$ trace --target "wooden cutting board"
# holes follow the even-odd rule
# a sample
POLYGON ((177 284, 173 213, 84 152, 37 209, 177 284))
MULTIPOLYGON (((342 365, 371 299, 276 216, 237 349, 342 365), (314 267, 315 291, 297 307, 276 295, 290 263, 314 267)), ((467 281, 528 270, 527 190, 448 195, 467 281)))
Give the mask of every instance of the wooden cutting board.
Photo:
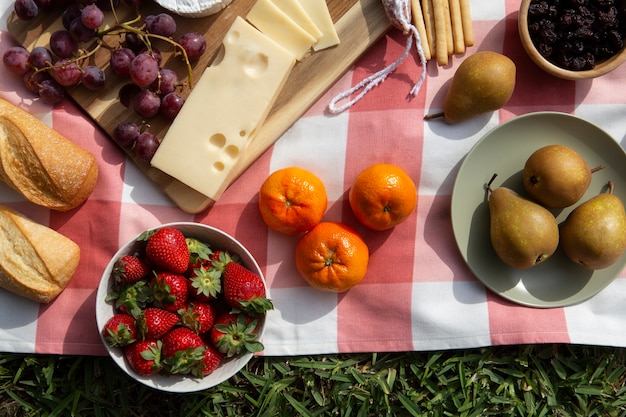
MULTIPOLYGON (((390 26, 380 0, 326 0, 341 41, 338 46, 310 54, 295 66, 283 90, 266 120, 254 138, 242 151, 239 161, 227 181, 228 186, 243 172, 319 99, 390 26)), ((203 33, 207 42, 207 52, 196 62, 192 63, 191 80, 186 75, 189 71, 180 58, 174 54, 174 47, 161 41, 155 41, 154 46, 162 53, 164 65, 177 71, 180 78, 189 82, 192 90, 193 80, 198 79, 220 48, 223 38, 236 16, 245 16, 256 0, 234 0, 227 8, 215 15, 196 19, 177 17, 177 35, 193 31, 203 33)), ((129 82, 112 74, 108 66, 109 52, 102 46, 91 59, 106 72, 107 84, 104 90, 94 93, 79 86, 68 90, 69 94, 84 111, 111 137, 116 126, 124 121, 143 122, 140 118, 121 104, 118 99, 120 88, 129 82)), ((139 160, 130 148, 123 148, 126 153, 145 174, 182 210, 189 213, 199 213, 210 207, 215 201, 197 192, 179 181, 139 160)), ((47 46, 50 33, 63 26, 58 13, 43 13, 35 19, 24 23, 12 15, 7 20, 7 29, 17 41, 29 50, 38 45, 47 46)), ((162 139, 169 126, 168 122, 159 117, 147 121, 150 130, 162 139)), ((122 6, 116 11, 120 22, 131 20, 136 15, 131 9, 122 6)), ((145 16, 163 11, 157 4, 150 2, 139 11, 145 16)), ((119 45, 120 36, 105 36, 105 46, 112 47, 119 45)), ((191 88, 185 88, 181 94, 186 97, 191 88)))

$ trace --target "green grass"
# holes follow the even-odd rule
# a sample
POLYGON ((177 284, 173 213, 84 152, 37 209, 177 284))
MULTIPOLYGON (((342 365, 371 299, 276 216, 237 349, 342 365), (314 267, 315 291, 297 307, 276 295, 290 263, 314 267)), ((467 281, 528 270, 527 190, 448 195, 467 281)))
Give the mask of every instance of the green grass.
POLYGON ((626 416, 626 349, 569 345, 536 345, 428 352, 254 358, 244 370, 228 381, 212 389, 191 394, 173 394, 156 391, 132 381, 109 358, 45 355, 0 354, 0 416, 108 416, 174 416, 178 417, 215 416, 499 416, 626 416))

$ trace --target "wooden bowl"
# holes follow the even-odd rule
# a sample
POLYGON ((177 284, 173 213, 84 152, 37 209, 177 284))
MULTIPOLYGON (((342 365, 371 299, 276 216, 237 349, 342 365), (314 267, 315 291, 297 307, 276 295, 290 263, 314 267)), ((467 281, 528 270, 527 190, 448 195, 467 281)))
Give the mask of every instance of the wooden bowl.
POLYGON ((528 20, 528 10, 532 0, 522 0, 520 6, 518 20, 518 29, 523 47, 533 62, 546 72, 562 79, 575 80, 589 79, 601 76, 606 74, 618 67, 626 60, 626 47, 610 58, 606 60, 598 62, 593 69, 589 70, 579 71, 568 70, 560 67, 549 61, 539 53, 534 44, 529 33, 528 20))

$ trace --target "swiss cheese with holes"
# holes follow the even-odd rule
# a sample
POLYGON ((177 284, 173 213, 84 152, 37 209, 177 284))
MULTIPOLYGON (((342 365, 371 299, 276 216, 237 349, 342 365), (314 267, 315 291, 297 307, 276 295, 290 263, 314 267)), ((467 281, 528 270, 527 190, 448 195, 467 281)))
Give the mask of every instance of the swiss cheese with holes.
POLYGON ((206 69, 196 84, 165 136, 151 162, 152 165, 201 193, 215 200, 221 195, 227 185, 225 181, 236 162, 240 152, 258 127, 264 122, 296 61, 294 55, 249 24, 242 17, 237 17, 223 40, 224 51, 223 58, 206 69))

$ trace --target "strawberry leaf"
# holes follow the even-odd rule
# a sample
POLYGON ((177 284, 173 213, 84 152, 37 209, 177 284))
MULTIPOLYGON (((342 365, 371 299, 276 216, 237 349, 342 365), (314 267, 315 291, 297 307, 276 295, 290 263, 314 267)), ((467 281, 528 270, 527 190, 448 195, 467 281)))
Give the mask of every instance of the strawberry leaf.
POLYGON ((150 229, 152 230, 147 230, 143 232, 138 236, 137 235, 136 241, 140 241, 143 242, 149 240, 149 238, 157 231, 154 229, 150 229))
POLYGON ((220 280, 221 271, 212 270, 212 269, 207 270, 203 268, 195 268, 193 275, 190 279, 191 285, 196 290, 196 294, 214 298, 222 291, 221 278, 220 280))
POLYGON ((269 310, 273 310, 274 306, 271 300, 267 298, 260 298, 254 298, 250 300, 240 300, 239 303, 240 305, 238 309, 242 312, 253 315, 256 314, 262 314, 269 310))
POLYGON ((212 253, 213 253, 209 245, 197 239, 188 237, 185 239, 190 255, 190 262, 194 263, 201 259, 205 260, 209 260, 212 253))
POLYGON ((255 353, 264 350, 263 345, 258 340, 257 328, 258 320, 250 320, 243 314, 239 314, 236 321, 232 321, 227 324, 216 324, 215 328, 223 334, 217 342, 216 347, 220 352, 225 353, 227 357, 239 356, 247 352, 255 353))
POLYGON ((123 323, 119 323, 116 329, 106 328, 106 334, 105 339, 110 347, 117 347, 129 345, 135 341, 132 330, 129 329, 127 325, 123 323))
POLYGON ((199 346, 197 347, 191 347, 185 350, 178 351, 172 356, 164 360, 164 369, 171 374, 189 374, 196 365, 204 359, 204 351, 206 350, 206 346, 199 346))
POLYGON ((161 360, 161 353, 162 343, 159 339, 156 343, 156 346, 150 345, 148 349, 141 352, 142 358, 148 361, 152 360, 154 363, 153 369, 159 369, 162 367, 161 360))
POLYGON ((153 295, 150 286, 146 285, 146 281, 139 281, 129 285, 118 289, 117 293, 117 297, 115 305, 117 309, 123 308, 127 310, 133 317, 137 317, 149 302, 153 301, 153 295))

